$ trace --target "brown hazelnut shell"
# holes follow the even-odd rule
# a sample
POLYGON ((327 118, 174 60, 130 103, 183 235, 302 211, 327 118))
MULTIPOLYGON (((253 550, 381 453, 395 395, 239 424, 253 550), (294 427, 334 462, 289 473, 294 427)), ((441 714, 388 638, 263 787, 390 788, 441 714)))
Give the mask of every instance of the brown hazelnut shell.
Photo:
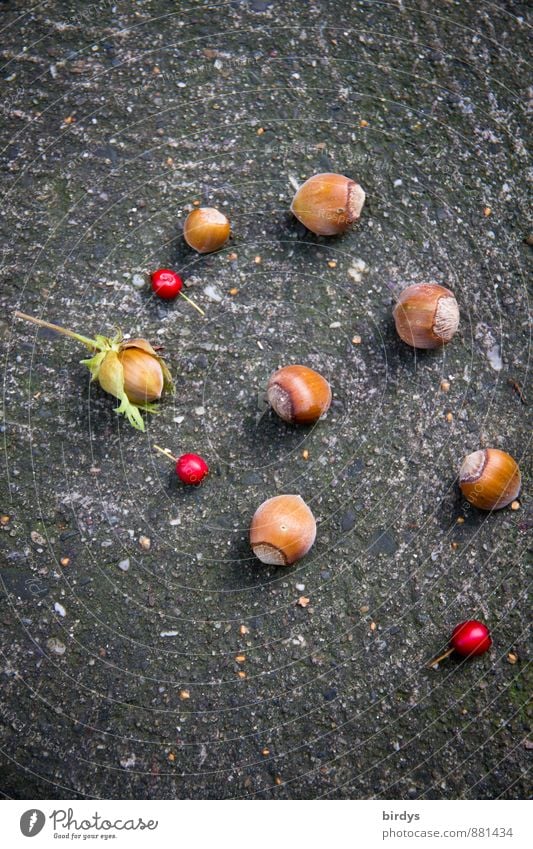
POLYGON ((313 423, 326 413, 330 406, 332 397, 330 384, 324 377, 311 368, 301 365, 291 365, 282 368, 272 374, 269 380, 267 390, 267 397, 270 404, 277 414, 284 420, 290 423, 305 424, 313 423))
POLYGON ((454 294, 448 289, 437 284, 429 283, 411 285, 402 291, 394 308, 393 314, 398 334, 403 341, 412 346, 419 349, 432 349, 440 347, 449 342, 456 331, 459 323, 459 309, 454 294))
POLYGON ((521 485, 521 476, 519 468, 512 456, 502 450, 491 448, 476 451, 466 456, 462 463, 459 474, 459 484, 464 497, 472 504, 481 510, 492 510, 501 509, 505 507, 517 498, 521 485))
POLYGON ((190 212, 185 221, 183 231, 184 237, 189 246, 200 253, 209 253, 220 249, 226 242, 230 234, 230 224, 225 215, 215 208, 207 207, 200 207, 190 212))
POLYGON ((281 495, 266 500, 256 511, 252 519, 250 530, 250 543, 255 555, 264 563, 271 565, 290 565, 303 557, 310 549, 316 539, 316 522, 310 509, 300 495, 281 495))
POLYGON ((161 366, 157 358, 138 346, 124 348, 117 355, 124 372, 124 387, 129 400, 134 404, 146 404, 157 400, 161 397, 164 386, 164 378, 161 366))
POLYGON ((332 173, 320 173, 311 177, 297 190, 291 205, 291 210, 298 220, 306 226, 309 230, 318 235, 331 236, 343 233, 347 230, 359 219, 365 199, 365 193, 361 186, 354 181, 340 174, 332 173))

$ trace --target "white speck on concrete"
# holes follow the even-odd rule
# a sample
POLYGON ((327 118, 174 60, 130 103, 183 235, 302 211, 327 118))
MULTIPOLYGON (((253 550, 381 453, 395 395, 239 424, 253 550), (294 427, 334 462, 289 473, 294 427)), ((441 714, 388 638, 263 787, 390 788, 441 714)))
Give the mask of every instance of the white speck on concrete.
POLYGON ((503 362, 500 354, 500 350, 497 344, 496 344, 487 350, 487 358, 492 368, 497 371, 501 370, 503 366, 503 362))
POLYGON ((351 266, 348 270, 348 276, 357 283, 361 282, 363 275, 368 273, 369 269, 367 265, 361 258, 354 260, 351 266))
POLYGON ((65 644, 56 638, 50 638, 46 643, 48 650, 54 653, 61 656, 65 654, 66 650, 65 644))
POLYGON ((213 302, 221 302, 223 299, 223 295, 219 288, 213 284, 209 284, 203 288, 204 293, 209 300, 213 302))
POLYGON ((500 371, 503 367, 503 362, 500 347, 492 331, 487 324, 481 322, 476 325, 475 332, 475 338, 481 345, 485 352, 485 355, 491 367, 496 371, 500 371))
POLYGON ((288 178, 289 182, 292 188, 296 191, 299 189, 300 185, 299 181, 297 179, 294 175, 290 174, 289 173, 288 178))

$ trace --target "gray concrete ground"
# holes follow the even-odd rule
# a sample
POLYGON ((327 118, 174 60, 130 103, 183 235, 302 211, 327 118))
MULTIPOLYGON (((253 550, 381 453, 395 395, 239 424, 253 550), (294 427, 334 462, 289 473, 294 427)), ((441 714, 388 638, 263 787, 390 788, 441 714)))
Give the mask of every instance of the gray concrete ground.
POLYGON ((42 2, 2 2, 2 288, 4 492, 2 503, 2 793, 14 798, 517 798, 528 793, 526 539, 531 523, 528 408, 510 381, 522 387, 527 401, 531 350, 527 271, 527 26, 525 2, 296 2, 42 2), (141 435, 113 414, 113 400, 89 384, 77 344, 12 319, 16 307, 91 335, 119 327, 163 345, 179 389, 141 435), (289 569, 262 567, 251 555, 246 539, 250 517, 263 499, 279 492, 299 492, 319 520, 317 542, 307 558, 289 569), (312 237, 287 213, 295 184, 324 169, 345 173, 359 180, 369 195, 359 226, 338 240, 312 237), (455 291, 463 314, 459 333, 445 351, 416 354, 397 339, 390 317, 395 295, 408 283, 432 280, 455 291), (455 479, 461 457, 482 445, 505 448, 519 460, 525 479, 519 510, 483 515, 462 501, 455 479), (335 398, 329 416, 313 428, 293 430, 264 408, 261 395, 271 370, 289 362, 306 362, 330 378, 335 398), (232 243, 215 255, 199 256, 184 248, 180 225, 194 200, 226 209, 233 226, 232 243), (488 622, 495 640, 490 655, 427 670, 457 622, 474 616, 488 622), (184 303, 155 301, 142 283, 144 271, 169 264, 181 272, 205 319, 184 303), (183 488, 152 443, 205 455, 213 472, 201 488, 183 488))

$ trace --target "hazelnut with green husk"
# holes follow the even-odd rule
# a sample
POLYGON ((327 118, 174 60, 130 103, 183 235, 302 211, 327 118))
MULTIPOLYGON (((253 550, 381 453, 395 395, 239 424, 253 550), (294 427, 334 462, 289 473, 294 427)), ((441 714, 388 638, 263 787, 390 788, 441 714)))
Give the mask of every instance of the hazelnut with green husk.
POLYGON ((99 335, 92 339, 65 328, 16 311, 15 316, 74 339, 88 347, 93 356, 80 362, 89 368, 92 381, 97 381, 103 390, 117 398, 121 402, 115 411, 126 416, 131 425, 139 430, 144 431, 145 427, 141 412, 158 412, 154 402, 160 399, 164 391, 174 391, 173 382, 169 371, 163 360, 146 340, 139 338, 123 341, 123 336, 120 330, 112 339, 99 335))

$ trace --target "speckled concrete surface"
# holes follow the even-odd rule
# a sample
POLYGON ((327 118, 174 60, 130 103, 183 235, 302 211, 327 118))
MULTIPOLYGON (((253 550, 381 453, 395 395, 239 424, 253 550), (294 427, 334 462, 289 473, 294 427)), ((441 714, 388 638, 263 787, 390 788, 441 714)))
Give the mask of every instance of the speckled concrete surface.
POLYGON ((528 793, 526 542, 531 523, 528 410, 510 380, 530 399, 530 306, 526 284, 528 267, 527 42, 526 2, 237 2, 222 4, 155 2, 36 3, 9 2, 2 3, 2 286, 4 492, 2 503, 2 793, 11 798, 518 798, 528 793), (12 319, 17 308, 86 333, 110 333, 116 325, 163 345, 179 389, 140 434, 114 415, 112 399, 90 385, 76 344, 12 319), (250 517, 263 498, 291 490, 305 497, 318 519, 317 543, 305 560, 285 570, 260 566, 246 543, 250 517), (453 288, 461 307, 461 330, 443 352, 416 354, 398 340, 390 316, 395 296, 406 284, 429 279, 453 288), (295 185, 324 169, 346 173, 362 183, 368 196, 359 226, 341 239, 316 238, 304 230, 287 212, 295 185), (461 500, 455 477, 463 454, 488 445, 507 449, 519 461, 525 479, 519 509, 483 515, 461 500), (335 398, 327 418, 311 429, 290 429, 265 408, 261 396, 271 370, 288 362, 305 362, 329 377, 335 398), (180 225, 194 200, 224 209, 232 221, 233 241, 216 255, 198 257, 184 247, 180 225), (481 617, 493 629, 494 649, 478 660, 426 669, 458 621, 481 617), (180 271, 206 318, 180 302, 156 303, 142 282, 146 270, 169 265, 180 271), (153 442, 177 452, 200 451, 213 471, 201 488, 183 489, 153 442))

